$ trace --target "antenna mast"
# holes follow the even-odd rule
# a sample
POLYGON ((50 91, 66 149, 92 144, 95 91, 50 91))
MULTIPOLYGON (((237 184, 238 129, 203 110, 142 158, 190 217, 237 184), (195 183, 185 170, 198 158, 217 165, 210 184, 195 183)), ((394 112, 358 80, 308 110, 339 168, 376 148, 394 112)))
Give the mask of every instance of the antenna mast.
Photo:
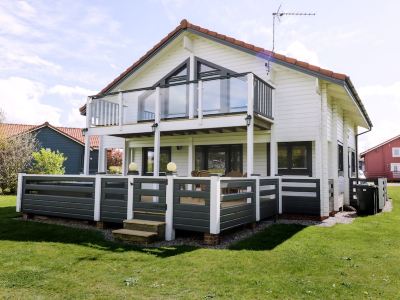
POLYGON ((282 16, 314 16, 317 14, 313 13, 291 12, 281 12, 280 10, 282 5, 280 5, 277 10, 276 12, 272 13, 273 19, 273 35, 272 48, 272 52, 270 56, 268 57, 268 61, 266 64, 267 69, 267 73, 269 73, 270 69, 270 62, 272 59, 275 49, 275 24, 276 20, 279 21, 280 21, 282 16))

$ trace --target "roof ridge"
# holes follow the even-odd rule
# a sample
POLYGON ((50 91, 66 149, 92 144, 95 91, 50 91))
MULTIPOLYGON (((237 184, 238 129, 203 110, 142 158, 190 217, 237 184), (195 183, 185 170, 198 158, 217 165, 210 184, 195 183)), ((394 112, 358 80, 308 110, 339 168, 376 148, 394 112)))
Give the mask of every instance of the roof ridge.
POLYGON ((397 139, 400 138, 400 134, 398 135, 397 135, 380 143, 379 144, 368 149, 360 153, 360 157, 361 156, 378 148, 387 144, 392 141, 397 139))

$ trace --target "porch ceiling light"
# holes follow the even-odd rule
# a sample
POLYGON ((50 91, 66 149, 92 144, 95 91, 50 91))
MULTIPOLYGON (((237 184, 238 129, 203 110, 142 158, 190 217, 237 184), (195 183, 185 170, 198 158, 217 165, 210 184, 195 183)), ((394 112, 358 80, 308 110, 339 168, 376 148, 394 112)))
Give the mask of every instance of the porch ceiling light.
POLYGON ((245 119, 247 127, 248 126, 250 126, 251 122, 252 116, 248 114, 245 119))
POLYGON ((151 125, 152 129, 152 132, 155 132, 157 127, 158 127, 158 123, 153 123, 152 127, 151 125))

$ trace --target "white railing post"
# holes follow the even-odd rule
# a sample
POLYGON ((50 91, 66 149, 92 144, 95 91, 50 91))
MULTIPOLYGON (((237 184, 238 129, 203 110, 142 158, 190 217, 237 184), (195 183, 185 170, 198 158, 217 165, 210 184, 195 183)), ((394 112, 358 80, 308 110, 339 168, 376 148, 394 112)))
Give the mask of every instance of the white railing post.
POLYGON ((119 105, 119 110, 118 123, 120 130, 122 130, 123 122, 123 93, 121 92, 120 91, 118 95, 119 105))
POLYGON ((21 212, 22 205, 22 201, 23 183, 23 176, 26 174, 22 173, 18 173, 18 182, 17 191, 16 208, 16 212, 21 212))
POLYGON ((127 220, 132 220, 134 216, 133 213, 133 206, 134 188, 134 176, 130 175, 128 177, 128 186, 127 205, 127 220))
POLYGON ((260 221, 260 176, 258 175, 252 175, 252 178, 254 178, 256 183, 256 186, 255 191, 252 192, 255 193, 255 198, 256 216, 256 221, 260 221))
POLYGON ((198 117, 198 118, 201 123, 203 116, 203 81, 199 80, 198 83, 198 117))
POLYGON ((250 123, 247 125, 247 176, 250 177, 253 172, 254 168, 254 104, 254 75, 251 73, 247 75, 248 87, 247 115, 246 121, 250 123), (247 121, 247 118, 249 118, 249 121, 247 121))
POLYGON ((94 207, 94 221, 100 221, 100 210, 101 192, 101 175, 96 175, 95 178, 95 188, 94 207))
POLYGON ((166 224, 165 229, 165 238, 167 241, 174 240, 175 238, 175 231, 173 227, 173 203, 174 183, 174 179, 173 175, 167 175, 166 199, 166 209, 165 220, 166 224))
POLYGON ((219 234, 220 232, 220 218, 221 196, 221 188, 220 177, 218 176, 211 176, 210 189, 210 233, 213 234, 219 234))
POLYGON ((278 183, 279 187, 278 185, 279 196, 278 203, 279 201, 278 210, 279 214, 282 214, 282 178, 280 177, 277 179, 279 180, 278 183))

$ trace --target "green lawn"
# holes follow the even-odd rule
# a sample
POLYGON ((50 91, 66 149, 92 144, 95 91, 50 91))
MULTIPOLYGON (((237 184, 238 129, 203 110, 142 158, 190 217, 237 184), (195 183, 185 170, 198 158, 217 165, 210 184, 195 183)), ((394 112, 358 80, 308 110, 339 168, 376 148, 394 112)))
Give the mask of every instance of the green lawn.
POLYGON ((88 298, 119 299, 123 298, 152 299, 168 298, 199 299, 223 298, 236 299, 254 299, 277 298, 283 299, 306 298, 328 299, 373 298, 400 299, 400 188, 390 188, 390 194, 394 199, 395 208, 393 212, 370 217, 358 218, 350 225, 339 225, 329 228, 288 225, 275 225, 250 239, 237 244, 230 250, 217 250, 180 247, 153 249, 134 248, 107 242, 97 232, 67 228, 60 226, 14 220, 15 215, 14 197, 0 197, 0 298, 88 298))

